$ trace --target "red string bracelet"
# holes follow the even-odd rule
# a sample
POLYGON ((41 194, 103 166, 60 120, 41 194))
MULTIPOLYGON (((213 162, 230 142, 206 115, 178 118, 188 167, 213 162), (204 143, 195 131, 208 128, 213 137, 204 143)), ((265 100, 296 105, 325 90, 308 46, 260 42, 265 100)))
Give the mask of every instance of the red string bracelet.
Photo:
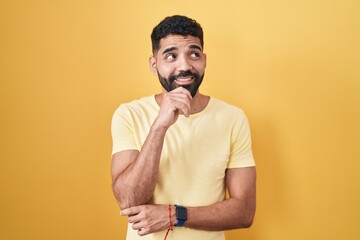
POLYGON ((171 215, 171 206, 169 203, 168 207, 169 217, 169 228, 167 230, 164 240, 166 240, 169 232, 170 230, 173 231, 173 227, 171 215))

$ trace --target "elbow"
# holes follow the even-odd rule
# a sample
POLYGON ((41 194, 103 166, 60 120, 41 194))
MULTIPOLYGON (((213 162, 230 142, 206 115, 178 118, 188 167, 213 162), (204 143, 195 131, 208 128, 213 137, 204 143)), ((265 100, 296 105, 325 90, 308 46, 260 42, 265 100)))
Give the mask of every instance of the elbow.
POLYGON ((136 206, 137 205, 127 202, 121 202, 119 201, 118 203, 121 210, 122 210, 136 206))
POLYGON ((248 204, 243 208, 240 211, 239 209, 239 214, 237 220, 237 228, 250 228, 253 224, 255 216, 256 208, 255 203, 253 204, 248 204))
POLYGON ((135 206, 133 202, 128 195, 128 197, 124 197, 127 195, 120 191, 120 189, 116 187, 114 183, 113 184, 113 190, 114 196, 117 201, 118 205, 119 205, 120 209, 124 209, 129 208, 133 206, 135 206))
POLYGON ((118 202, 118 204, 121 210, 132 207, 134 205, 129 201, 127 201, 117 198, 118 202))
POLYGON ((250 228, 252 226, 253 222, 253 217, 247 217, 245 218, 239 218, 237 222, 236 221, 236 225, 235 228, 237 229, 250 228))
POLYGON ((117 200, 119 206, 121 210, 126 209, 135 206, 140 205, 136 203, 133 198, 129 195, 114 191, 116 200, 117 200))
POLYGON ((138 202, 127 199, 122 199, 124 200, 118 200, 118 203, 121 210, 129 208, 136 206, 145 205, 149 203, 149 201, 138 201, 138 202))
POLYGON ((118 202, 118 204, 121 210, 126 209, 131 207, 136 206, 135 202, 128 198, 124 198, 118 195, 117 194, 116 198, 118 202))
POLYGON ((255 209, 254 209, 241 216, 237 218, 236 224, 236 228, 238 229, 243 228, 250 228, 252 225, 254 221, 255 211, 255 209))
POLYGON ((132 195, 128 192, 124 191, 124 188, 120 186, 117 181, 117 177, 112 183, 112 187, 114 196, 119 205, 120 209, 124 209, 129 208, 133 206, 135 206, 133 199, 131 196, 132 195))
POLYGON ((249 219, 243 221, 241 225, 241 228, 250 228, 252 226, 253 222, 253 218, 249 218, 249 219))
POLYGON ((152 197, 152 193, 151 195, 150 192, 141 192, 141 193, 136 190, 136 187, 132 188, 124 187, 126 186, 122 185, 115 180, 112 185, 114 195, 121 209, 124 209, 136 206, 147 204, 151 201, 152 197))
POLYGON ((144 205, 149 203, 151 198, 147 199, 144 198, 138 199, 134 196, 131 194, 122 193, 118 192, 117 194, 115 191, 115 196, 120 208, 121 209, 125 209, 130 208, 136 206, 144 205))

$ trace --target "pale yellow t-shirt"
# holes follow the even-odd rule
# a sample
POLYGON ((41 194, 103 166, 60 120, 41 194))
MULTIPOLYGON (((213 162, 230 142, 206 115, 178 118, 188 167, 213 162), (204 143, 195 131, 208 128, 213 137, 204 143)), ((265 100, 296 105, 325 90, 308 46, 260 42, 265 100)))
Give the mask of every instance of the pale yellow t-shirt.
MULTIPOLYGON (((214 98, 210 98, 209 102, 204 110, 187 118, 181 114, 176 122, 168 130, 166 134, 160 161, 159 175, 153 198, 153 204, 176 204, 186 206, 206 206, 221 201, 225 199, 225 169, 232 168, 250 167, 255 165, 251 148, 251 138, 249 125, 243 110, 214 98)), ((160 108, 156 102, 155 96, 151 95, 122 105, 115 111, 112 121, 113 154, 120 151, 133 149, 140 150, 146 138, 152 124, 158 114, 160 108)), ((169 233, 168 240, 200 239, 213 240, 224 239, 224 233, 220 231, 208 231, 196 230, 183 227, 176 227, 169 233)), ((128 225, 127 239, 157 240, 164 239, 165 231, 141 237, 128 225)))

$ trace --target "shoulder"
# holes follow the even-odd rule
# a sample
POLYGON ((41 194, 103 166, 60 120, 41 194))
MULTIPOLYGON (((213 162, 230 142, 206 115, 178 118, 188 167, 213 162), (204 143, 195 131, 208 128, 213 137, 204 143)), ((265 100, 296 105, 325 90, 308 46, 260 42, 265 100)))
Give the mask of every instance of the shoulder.
POLYGON ((219 99, 212 97, 211 98, 212 110, 217 114, 224 114, 227 116, 241 117, 245 117, 245 114, 242 108, 239 107, 231 104, 219 99))
POLYGON ((115 110, 115 114, 119 114, 138 113, 145 112, 153 110, 156 110, 157 106, 156 107, 156 102, 153 94, 150 96, 146 96, 142 98, 133 100, 133 101, 125 103, 120 104, 120 106, 115 110))

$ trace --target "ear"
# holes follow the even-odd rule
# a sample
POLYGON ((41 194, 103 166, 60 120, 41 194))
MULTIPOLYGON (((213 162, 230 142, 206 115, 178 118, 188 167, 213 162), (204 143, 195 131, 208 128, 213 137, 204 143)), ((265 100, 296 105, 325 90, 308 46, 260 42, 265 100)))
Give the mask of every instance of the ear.
POLYGON ((207 56, 204 52, 203 54, 205 61, 205 67, 206 69, 207 57, 207 56))
POLYGON ((149 59, 149 66, 150 70, 153 74, 157 76, 158 75, 157 73, 156 64, 156 60, 154 56, 150 56, 149 59))

